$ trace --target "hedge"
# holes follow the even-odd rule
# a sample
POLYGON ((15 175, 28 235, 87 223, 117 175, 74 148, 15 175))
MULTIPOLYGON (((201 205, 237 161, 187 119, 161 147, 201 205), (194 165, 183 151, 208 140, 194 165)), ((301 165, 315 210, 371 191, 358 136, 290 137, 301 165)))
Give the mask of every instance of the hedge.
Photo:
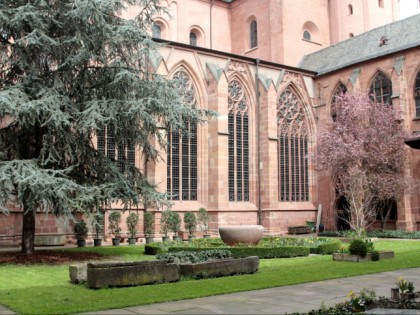
MULTIPOLYGON (((304 256, 308 256, 310 252, 309 247, 297 246, 286 246, 284 247, 219 247, 216 249, 228 250, 232 253, 233 257, 238 258, 246 257, 251 256, 257 256, 260 258, 286 258, 304 256)), ((180 247, 170 247, 168 252, 191 251, 199 251, 208 250, 208 248, 181 247, 180 247)))
POLYGON ((338 251, 341 245, 341 241, 339 240, 334 240, 333 242, 329 243, 321 244, 316 247, 311 247, 310 249, 310 253, 313 254, 319 254, 324 255, 333 254, 333 253, 338 251))

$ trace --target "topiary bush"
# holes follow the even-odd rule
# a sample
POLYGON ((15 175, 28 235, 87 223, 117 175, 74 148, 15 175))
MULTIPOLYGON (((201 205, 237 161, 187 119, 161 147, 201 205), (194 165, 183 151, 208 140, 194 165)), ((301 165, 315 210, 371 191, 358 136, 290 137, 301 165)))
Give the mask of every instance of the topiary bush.
POLYGON ((367 253, 367 245, 365 241, 360 239, 356 239, 352 241, 349 246, 349 250, 350 254, 357 255, 362 256, 360 257, 365 257, 367 253))
POLYGON ((380 252, 375 250, 374 250, 371 252, 372 256, 372 261, 378 261, 380 258, 380 252))

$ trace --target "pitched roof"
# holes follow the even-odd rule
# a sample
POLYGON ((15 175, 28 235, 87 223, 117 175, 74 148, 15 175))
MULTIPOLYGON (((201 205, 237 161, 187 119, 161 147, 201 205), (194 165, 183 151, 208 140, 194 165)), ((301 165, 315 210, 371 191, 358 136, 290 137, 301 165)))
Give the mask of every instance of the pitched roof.
POLYGON ((317 72, 318 75, 323 74, 349 66, 364 61, 378 57, 383 56, 420 45, 420 13, 408 18, 384 25, 326 48, 304 56, 297 67, 317 72))

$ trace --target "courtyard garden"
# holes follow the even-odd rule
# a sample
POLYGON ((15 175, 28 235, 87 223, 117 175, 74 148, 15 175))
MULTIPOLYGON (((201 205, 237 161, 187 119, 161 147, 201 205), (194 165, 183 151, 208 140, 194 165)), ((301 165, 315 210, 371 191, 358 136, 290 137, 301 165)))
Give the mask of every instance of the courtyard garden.
MULTIPOLYGON (((180 282, 142 286, 91 290, 82 285, 72 285, 69 280, 69 266, 71 262, 59 263, 63 259, 59 258, 55 264, 40 263, 19 265, 10 263, 0 263, 0 304, 22 314, 67 314, 81 312, 95 311, 207 296, 287 285, 380 272, 407 268, 420 267, 420 240, 380 240, 375 243, 375 250, 394 250, 395 258, 391 259, 360 263, 333 261, 331 255, 313 255, 300 257, 260 259, 259 269, 255 274, 197 280, 189 278, 183 278, 180 282)), ((67 253, 66 257, 74 257, 78 260, 91 259, 90 255, 94 255, 93 259, 105 259, 126 261, 139 260, 155 260, 155 255, 146 255, 144 245, 133 245, 131 246, 105 247, 92 247, 50 250, 49 253, 53 253, 57 256, 61 253, 67 253)), ((11 255, 5 252, 0 254, 0 259, 4 256, 11 255)))

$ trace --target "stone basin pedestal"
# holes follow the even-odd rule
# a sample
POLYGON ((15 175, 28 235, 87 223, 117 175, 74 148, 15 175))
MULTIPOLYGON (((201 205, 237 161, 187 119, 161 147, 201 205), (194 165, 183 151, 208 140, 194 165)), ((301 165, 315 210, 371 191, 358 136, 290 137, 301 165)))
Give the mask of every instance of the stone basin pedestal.
POLYGON ((240 226, 229 226, 219 227, 219 232, 220 236, 224 243, 231 246, 238 244, 251 244, 256 245, 261 240, 264 231, 264 227, 260 225, 244 225, 240 226))

